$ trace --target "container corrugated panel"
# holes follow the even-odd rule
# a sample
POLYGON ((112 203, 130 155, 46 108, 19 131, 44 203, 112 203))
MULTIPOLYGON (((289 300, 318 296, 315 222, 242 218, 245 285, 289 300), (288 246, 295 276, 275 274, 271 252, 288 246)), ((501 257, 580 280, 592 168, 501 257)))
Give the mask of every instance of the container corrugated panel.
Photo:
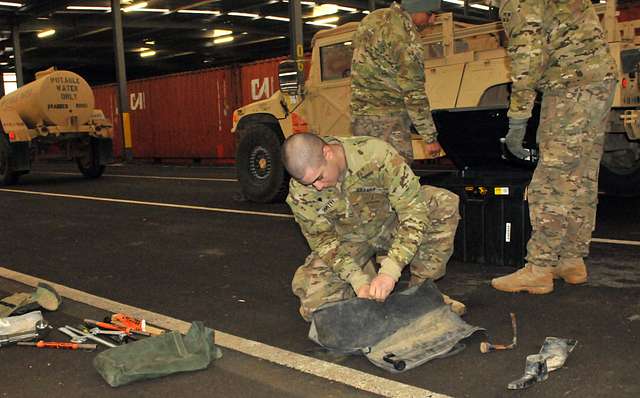
POLYGON ((233 158, 235 150, 234 138, 230 131, 231 127, 231 115, 236 105, 235 96, 231 89, 232 72, 230 68, 193 72, 130 82, 128 86, 130 96, 133 150, 134 156, 142 158, 209 158, 228 159, 233 158))
MULTIPOLYGON (((286 56, 264 60, 248 64, 241 65, 240 70, 240 78, 242 87, 241 92, 241 105, 244 106, 253 102, 269 98, 274 93, 279 90, 278 73, 278 65, 284 60, 289 58, 286 56)), ((305 78, 308 77, 310 62, 305 63, 305 78)), ((307 54, 304 60, 309 61, 311 54, 307 54)))
POLYGON ((101 110, 104 114, 106 118, 110 120, 113 125, 113 149, 115 157, 122 157, 122 135, 120 127, 120 121, 118 113, 117 100, 117 86, 112 84, 110 85, 98 86, 93 88, 95 99, 95 108, 101 110))
POLYGON ((242 86, 241 93, 241 105, 244 106, 256 101, 268 98, 279 89, 278 78, 278 67, 279 63, 288 57, 279 57, 240 66, 240 77, 242 86))

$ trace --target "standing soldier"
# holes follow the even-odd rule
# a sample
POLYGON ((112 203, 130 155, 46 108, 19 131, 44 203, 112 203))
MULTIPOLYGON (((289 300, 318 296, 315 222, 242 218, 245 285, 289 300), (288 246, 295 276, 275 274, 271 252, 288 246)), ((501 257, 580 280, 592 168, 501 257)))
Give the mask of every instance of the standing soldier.
MULTIPOLYGON (((419 285, 427 279, 438 279, 444 276, 447 263, 453 251, 453 242, 459 218, 457 196, 446 190, 428 186, 420 186, 418 179, 396 150, 386 142, 372 137, 319 137, 313 134, 294 134, 283 143, 283 163, 292 177, 287 201, 312 251, 305 263, 295 273, 292 284, 293 291, 300 299, 300 313, 308 321, 312 312, 323 304, 348 299, 355 296, 384 301, 395 286, 405 265, 410 264, 411 275, 410 286, 419 285), (387 252, 386 258, 382 260, 380 269, 376 274, 371 258, 378 252, 387 252)), ((459 314, 464 312, 466 306, 445 296, 444 300, 459 314)))
POLYGON ((506 138, 507 147, 516 155, 523 153, 522 142, 538 89, 543 93, 540 121, 538 132, 540 158, 529 187, 528 197, 533 231, 527 247, 526 265, 515 273, 492 280, 492 286, 499 290, 510 292, 524 291, 535 294, 544 294, 553 291, 553 278, 561 278, 572 284, 584 283, 587 279, 587 270, 583 258, 588 255, 591 234, 595 225, 599 165, 602 154, 607 116, 612 103, 617 76, 615 63, 610 54, 602 27, 590 0, 501 0, 500 15, 509 41, 508 50, 511 60, 512 89, 509 113, 509 132, 506 138))
POLYGON ((413 159, 413 153, 411 139, 411 124, 424 139, 424 151, 428 154, 438 154, 441 150, 436 134, 425 89, 424 61, 423 48, 417 28, 432 24, 435 19, 435 14, 429 13, 440 8, 440 0, 403 0, 401 5, 395 2, 388 8, 376 10, 362 20, 354 36, 354 50, 351 68, 351 110, 353 136, 375 136, 388 142, 404 157, 409 165, 413 159))

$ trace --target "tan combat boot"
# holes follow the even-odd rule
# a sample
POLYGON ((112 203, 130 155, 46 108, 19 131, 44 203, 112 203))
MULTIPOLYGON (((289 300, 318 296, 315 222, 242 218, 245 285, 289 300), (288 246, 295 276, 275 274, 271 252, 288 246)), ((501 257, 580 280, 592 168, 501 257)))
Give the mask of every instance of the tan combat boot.
POLYGON ((449 305, 450 306, 452 311, 458 315, 461 316, 465 314, 466 312, 466 305, 459 301, 452 299, 447 295, 446 294, 442 294, 443 299, 445 304, 449 305))
POLYGON ((553 291, 553 274, 550 268, 534 266, 528 264, 514 273, 491 280, 491 285, 498 290, 515 293, 516 292, 525 291, 532 294, 545 294, 553 291))
POLYGON ((557 266, 552 269, 553 276, 557 279, 562 278, 566 283, 573 284, 581 284, 587 282, 587 270, 583 258, 575 257, 577 258, 561 258, 557 266))
MULTIPOLYGON (((444 303, 450 306, 452 311, 460 316, 464 315, 466 312, 466 306, 462 302, 452 299, 446 294, 442 294, 443 299, 444 303)), ((417 277, 412 274, 409 283, 408 288, 421 285, 425 280, 425 279, 417 277)))

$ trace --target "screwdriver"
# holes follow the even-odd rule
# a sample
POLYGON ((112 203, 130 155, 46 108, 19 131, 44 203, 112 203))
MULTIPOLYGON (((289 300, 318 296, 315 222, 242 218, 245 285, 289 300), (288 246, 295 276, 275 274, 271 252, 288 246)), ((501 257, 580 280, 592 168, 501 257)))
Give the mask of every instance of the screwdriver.
POLYGON ((135 330, 131 328, 127 327, 122 327, 109 323, 101 322, 90 319, 84 319, 83 322, 88 325, 110 330, 122 331, 128 334, 136 334, 146 336, 150 336, 150 333, 142 331, 135 330))
POLYGON ((17 345, 24 346, 34 346, 38 348, 46 348, 65 349, 78 350, 76 349, 89 350, 95 350, 98 346, 95 344, 82 344, 78 343, 56 342, 46 342, 42 340, 37 342, 18 342, 17 345))

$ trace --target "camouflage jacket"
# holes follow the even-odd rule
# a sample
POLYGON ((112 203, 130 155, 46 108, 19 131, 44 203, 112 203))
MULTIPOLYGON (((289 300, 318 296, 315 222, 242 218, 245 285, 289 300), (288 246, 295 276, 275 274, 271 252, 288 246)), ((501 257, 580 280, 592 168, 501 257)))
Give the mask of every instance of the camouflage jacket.
POLYGON ((610 54, 602 27, 590 0, 501 0, 500 17, 509 40, 507 49, 511 59, 511 73, 513 84, 509 114, 510 117, 521 118, 530 117, 536 95, 535 90, 550 91, 580 85, 600 82, 617 78, 616 64, 610 54))
POLYGON ((369 115, 382 116, 398 114, 407 114, 418 132, 428 144, 436 140, 436 133, 425 88, 424 61, 424 51, 419 34, 410 16, 395 2, 388 8, 376 10, 362 20, 353 38, 354 51, 351 68, 351 114, 356 116, 369 115))
POLYGON ((351 242, 371 242, 380 234, 391 218, 397 218, 398 222, 387 254, 399 267, 398 273, 413 258, 423 237, 427 221, 427 204, 419 183, 418 179, 395 149, 382 140, 371 137, 323 137, 328 143, 342 143, 347 161, 347 172, 339 186, 318 191, 312 186, 305 186, 292 179, 287 202, 309 245, 333 270, 341 279, 349 282, 356 291, 363 285, 370 282, 368 277, 346 247, 351 242))

